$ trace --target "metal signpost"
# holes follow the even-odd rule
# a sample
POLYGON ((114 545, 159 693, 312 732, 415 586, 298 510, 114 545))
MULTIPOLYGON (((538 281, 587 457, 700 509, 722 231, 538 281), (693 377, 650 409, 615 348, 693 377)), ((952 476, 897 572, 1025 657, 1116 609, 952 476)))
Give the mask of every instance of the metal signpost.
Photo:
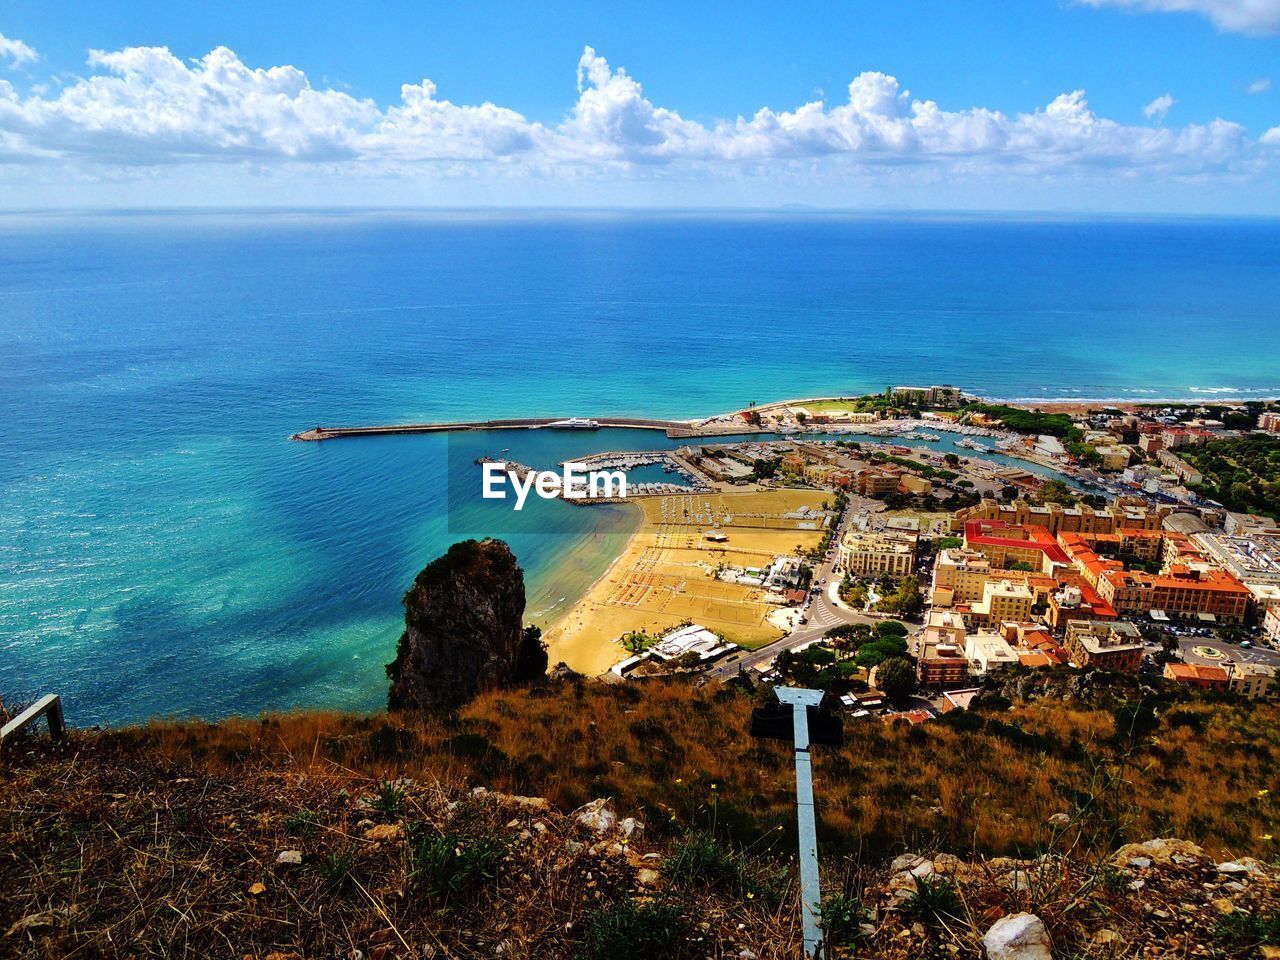
POLYGON ((819 923, 821 896, 810 752, 810 742, 838 745, 843 742, 842 726, 838 717, 822 713, 819 708, 825 695, 822 691, 800 688, 778 687, 775 691, 781 705, 790 707, 790 716, 776 709, 766 708, 754 711, 752 719, 752 735, 774 739, 794 740, 795 757, 799 870, 800 874, 802 930, 805 960, 819 960, 823 954, 822 935, 819 923))

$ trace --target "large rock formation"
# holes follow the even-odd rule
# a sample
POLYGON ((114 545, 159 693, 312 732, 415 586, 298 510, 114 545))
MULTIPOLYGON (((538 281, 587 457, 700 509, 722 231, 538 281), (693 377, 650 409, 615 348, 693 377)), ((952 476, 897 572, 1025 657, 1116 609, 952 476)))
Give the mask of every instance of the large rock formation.
POLYGON ((389 708, 454 711, 482 691, 542 676, 548 661, 538 628, 523 626, 525 594, 523 572, 506 542, 489 539, 483 541, 467 540, 453 545, 445 555, 431 562, 418 576, 404 598, 406 629, 399 642, 395 661, 386 667, 391 682, 389 708))

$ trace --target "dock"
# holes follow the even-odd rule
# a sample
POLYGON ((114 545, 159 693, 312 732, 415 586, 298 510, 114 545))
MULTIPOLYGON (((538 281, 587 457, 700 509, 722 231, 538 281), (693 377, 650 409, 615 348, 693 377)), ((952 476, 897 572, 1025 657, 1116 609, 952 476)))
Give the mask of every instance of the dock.
POLYGON ((433 422, 364 426, 319 426, 293 434, 290 440, 310 442, 359 437, 496 430, 531 429, 562 429, 569 432, 610 428, 639 429, 662 431, 670 438, 690 438, 706 436, 744 435, 761 432, 760 428, 744 423, 705 422, 623 417, 599 417, 590 419, 596 425, 589 428, 563 428, 556 425, 564 422, 564 418, 547 417, 445 422, 433 422))

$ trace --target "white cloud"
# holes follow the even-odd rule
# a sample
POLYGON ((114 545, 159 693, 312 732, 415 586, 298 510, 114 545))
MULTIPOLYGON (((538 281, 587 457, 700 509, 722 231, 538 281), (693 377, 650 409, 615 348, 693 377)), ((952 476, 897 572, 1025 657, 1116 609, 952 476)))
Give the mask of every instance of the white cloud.
POLYGON ((1171 94, 1165 94, 1153 100, 1143 108, 1143 112, 1146 117, 1157 122, 1163 122, 1170 110, 1177 102, 1171 94))
POLYGON ((21 40, 11 39, 0 33, 0 60, 9 60, 13 66, 32 63, 39 59, 38 53, 31 47, 21 40))
POLYGON ((1271 79, 1263 77, 1256 80, 1249 84, 1246 90, 1247 94, 1254 95, 1264 93, 1271 89, 1271 79))
POLYGON ((1096 7, 1121 7, 1152 12, 1183 12, 1194 13, 1207 17, 1221 30, 1256 35, 1266 35, 1280 33, 1280 0, 1077 0, 1082 3, 1096 7))
MULTIPOLYGON (((704 125, 649 101, 638 81, 587 46, 578 63, 578 98, 560 123, 543 124, 496 104, 460 105, 441 98, 430 79, 402 86, 399 102, 387 106, 340 91, 315 87, 296 66, 252 68, 223 46, 196 60, 182 61, 165 48, 139 47, 90 54, 91 75, 65 83, 55 94, 22 94, 0 80, 0 160, 34 163, 57 161, 82 169, 130 169, 194 163, 252 163, 255 169, 305 163, 375 175, 409 175, 429 167, 436 177, 473 177, 481 170, 577 180, 658 177, 709 181, 721 176, 803 175, 813 182, 843 182, 858 171, 897 169, 903 178, 991 173, 1040 179, 1066 173, 1152 172, 1174 177, 1250 174, 1277 161, 1240 126, 1224 120, 1172 129, 1125 125, 1094 114, 1082 90, 1062 94, 1040 109, 1015 115, 979 106, 949 111, 933 101, 914 97, 893 77, 881 72, 862 72, 849 83, 844 103, 815 100, 786 111, 764 106, 750 116, 704 125)), ((1148 116, 1161 120, 1174 99, 1165 95, 1147 107, 1148 116)))

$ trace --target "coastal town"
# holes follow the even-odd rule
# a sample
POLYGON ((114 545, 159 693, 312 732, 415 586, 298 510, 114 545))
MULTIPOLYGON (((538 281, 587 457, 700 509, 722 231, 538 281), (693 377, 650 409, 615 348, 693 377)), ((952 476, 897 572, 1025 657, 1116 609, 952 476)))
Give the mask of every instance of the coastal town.
POLYGON ((1280 413, 1265 404, 1076 405, 1058 410, 977 402, 952 386, 892 387, 882 395, 765 404, 689 425, 721 437, 657 451, 601 454, 586 460, 592 467, 663 469, 670 479, 640 483, 630 492, 644 516, 626 551, 581 600, 546 632, 553 658, 617 680, 674 672, 800 681, 836 693, 852 713, 920 721, 964 706, 986 682, 1045 671, 1112 671, 1253 698, 1280 695, 1280 528, 1274 516, 1227 501, 1201 468, 1223 444, 1276 444, 1280 413))

